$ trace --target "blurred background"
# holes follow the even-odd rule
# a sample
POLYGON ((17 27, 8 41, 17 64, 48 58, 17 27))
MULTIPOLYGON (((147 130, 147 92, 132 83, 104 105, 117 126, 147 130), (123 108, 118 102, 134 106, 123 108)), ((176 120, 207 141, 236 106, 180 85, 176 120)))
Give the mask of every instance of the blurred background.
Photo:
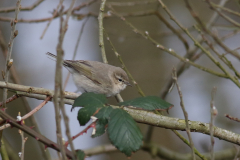
MULTIPOLYGON (((146 95, 151 95, 162 96, 161 93, 163 92, 171 79, 172 68, 179 66, 180 60, 167 53, 160 50, 148 40, 135 32, 119 18, 111 14, 110 9, 106 6, 105 12, 104 27, 117 51, 121 55, 124 62, 131 73, 146 95)), ((13 65, 16 69, 16 71, 22 85, 54 89, 55 62, 48 58, 45 53, 50 52, 56 55, 56 47, 58 42, 60 18, 54 18, 42 39, 40 38, 48 22, 49 21, 28 23, 22 22, 17 23, 18 36, 14 40, 12 56, 14 61, 13 65)), ((215 99, 215 103, 218 113, 214 124, 219 127, 238 133, 240 131, 237 122, 230 121, 223 115, 228 114, 236 117, 239 115, 240 93, 239 89, 231 80, 218 77, 200 70, 191 66, 183 73, 179 77, 179 84, 181 88, 186 109, 189 115, 189 120, 209 123, 210 119, 210 109, 211 93, 213 86, 217 87, 215 99)), ((191 50, 195 47, 190 38, 173 22, 162 8, 158 1, 149 1, 149 3, 142 5, 138 5, 133 2, 141 2, 132 0, 133 6, 128 5, 112 6, 118 13, 126 14, 125 18, 139 30, 143 32, 147 31, 152 38, 167 48, 173 49, 177 54, 182 56, 186 55, 187 51, 182 42, 156 15, 149 15, 143 12, 154 11, 158 11, 167 21, 171 25, 187 40, 191 50), (130 13, 144 13, 140 16, 130 16, 130 13)), ((75 12, 77 14, 86 14, 91 13, 87 20, 86 17, 77 16, 73 16, 69 19, 68 28, 64 40, 63 47, 65 54, 63 59, 72 59, 78 37, 84 22, 86 21, 77 51, 76 59, 102 61, 100 47, 99 49, 98 22, 97 17, 99 10, 100 1, 96 0, 94 3, 75 12)), ((186 145, 170 130, 159 128, 154 128, 151 141, 178 153, 190 153, 190 148, 186 145)), ((48 138, 56 142, 56 137, 55 116, 53 103, 50 102, 34 115, 41 133, 48 138)), ((200 37, 198 31, 192 26, 197 24, 182 0, 165 0, 164 2, 174 15, 178 21, 185 26, 196 39, 200 37)), ((239 36, 237 32, 239 29, 217 15, 216 20, 210 29, 220 37, 224 36, 235 31, 235 34, 224 41, 224 44, 233 50, 239 47, 239 36)), ((20 11, 19 15, 19 19, 28 20, 34 20, 51 17, 60 1, 44 1, 31 11, 20 11)), ((97 138, 91 139, 91 129, 88 133, 81 136, 74 141, 75 149, 86 149, 97 146, 110 143, 106 134, 97 138)), ((204 24, 207 24, 215 12, 211 10, 208 4, 201 0, 196 0, 190 4, 198 14, 204 24)), ((36 140, 28 135, 28 139, 26 143, 25 154, 25 160, 33 159, 37 160, 44 159, 36 140)), ((185 119, 181 109, 179 97, 175 86, 172 91, 166 96, 166 100, 175 105, 169 112, 168 116, 185 119)), ((3 135, 13 149, 16 154, 21 151, 21 138, 16 128, 9 128, 3 131, 3 135)), ((210 137, 201 133, 192 133, 192 138, 196 148, 201 152, 209 152, 210 146, 210 137)), ((71 105, 65 105, 70 121, 70 127, 72 136, 76 134, 86 127, 80 126, 77 120, 77 109, 71 112, 71 105)), ((26 112, 23 106, 23 100, 20 98, 8 104, 7 113, 16 118, 19 111, 23 116, 26 112)), ((104 154, 93 156, 87 159, 91 160, 108 159, 128 159, 125 155, 119 152, 104 154)), ((11 30, 10 21, 4 21, 0 19, 0 31, 3 36, 6 43, 8 44, 11 30)), ((208 68, 221 72, 216 66, 207 56, 203 54, 197 59, 196 63, 208 68)), ((108 43, 105 39, 106 54, 109 64, 117 66, 121 65, 108 43)), ((121 93, 124 100, 132 99, 140 96, 137 91, 136 87, 129 87, 121 93)), ((218 151, 229 148, 234 148, 233 144, 215 138, 215 150, 218 151)), ((134 154, 131 159, 153 159, 149 153, 140 150, 134 154)), ((225 1, 225 7, 239 12, 240 6, 237 0, 225 1)), ((16 0, 1 0, 0 3, 1 8, 14 7, 16 4, 16 0)), ((43 101, 27 97, 27 101, 32 109, 43 101)), ((227 57, 239 72, 240 65, 238 59, 230 55, 227 57)), ((66 87, 66 91, 76 92, 76 88, 71 77, 66 87)), ((21 7, 30 6, 38 0, 22 0, 21 7)), ((0 17, 4 17, 13 18, 15 12, 0 12, 0 17)), ((0 49, 0 69, 4 71, 5 59, 0 49)), ((147 132, 148 125, 139 124, 143 134, 147 132)), ((57 155, 56 151, 49 149, 52 159, 57 159, 57 155)), ((63 4, 65 9, 69 8, 71 1, 65 0, 63 4)), ((83 3, 87 3, 88 1, 77 0, 74 6, 78 6, 83 3)), ((239 23, 239 17, 226 13, 230 17, 239 23)), ((64 67, 63 72, 63 81, 65 81, 68 72, 64 67)), ((65 130, 62 122, 62 132, 66 140, 65 130)), ((216 47, 220 53, 225 53, 220 47, 216 47)), ((106 3, 113 2, 130 2, 128 1, 115 1, 111 0, 106 3)), ((185 132, 179 131, 186 139, 187 137, 185 132)), ((116 104, 115 98, 111 98, 111 103, 116 104)), ((218 4, 223 1, 215 0, 214 3, 218 4)), ((195 54, 201 53, 199 49, 196 49, 195 54)), ((26 119, 27 126, 32 124, 26 119)), ((2 89, 0 89, 0 97, 2 97, 2 89)), ((10 91, 8 97, 12 95, 10 91)))

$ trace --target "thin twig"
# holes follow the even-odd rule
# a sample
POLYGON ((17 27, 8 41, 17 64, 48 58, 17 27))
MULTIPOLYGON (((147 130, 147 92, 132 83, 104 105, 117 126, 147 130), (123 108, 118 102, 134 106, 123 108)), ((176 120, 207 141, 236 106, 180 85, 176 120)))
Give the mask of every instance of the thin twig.
MULTIPOLYGON (((87 133, 88 129, 93 128, 95 128, 96 122, 95 120, 94 122, 93 122, 89 125, 82 131, 71 138, 71 142, 72 141, 78 137, 84 134, 85 133, 87 133)), ((64 142, 66 143, 64 144, 66 148, 69 144, 69 141, 66 141, 68 142, 64 142)))
POLYGON ((1 125, 0 130, 3 130, 12 126, 8 123, 7 123, 3 125, 1 125))
MULTIPOLYGON (((21 11, 28 11, 32 10, 41 4, 44 0, 40 0, 36 1, 33 5, 26 7, 21 7, 21 11)), ((16 7, 10 7, 8 8, 2 8, 0 9, 0 13, 12 12, 16 10, 16 7)))
MULTIPOLYGON (((23 116, 22 118, 21 116, 21 120, 18 121, 23 121, 34 114, 35 113, 43 107, 52 97, 48 96, 44 101, 31 111, 23 116)), ((3 130, 11 126, 9 123, 7 123, 3 125, 0 127, 0 130, 3 130)))
POLYGON ((232 24, 237 27, 240 27, 240 23, 239 23, 231 18, 225 15, 223 12, 219 11, 219 9, 214 6, 213 3, 208 0, 205 1, 209 4, 210 8, 217 12, 219 15, 232 24))
POLYGON ((121 64, 123 69, 124 69, 134 85, 136 86, 139 94, 144 97, 145 95, 142 90, 141 88, 135 80, 132 75, 127 68, 123 61, 121 56, 117 51, 112 42, 110 39, 110 38, 105 30, 104 31, 104 32, 106 36, 107 41, 109 42, 116 57, 117 57, 121 64))
POLYGON ((186 51, 190 50, 189 49, 189 46, 187 40, 182 36, 180 32, 173 27, 161 14, 160 12, 156 11, 155 14, 167 27, 169 29, 175 34, 176 34, 177 37, 181 40, 185 47, 186 51))
POLYGON ((238 122, 240 122, 240 119, 232 116, 228 114, 225 114, 225 118, 226 117, 231 120, 238 122))
POLYGON ((24 115, 21 119, 24 120, 31 116, 42 108, 52 97, 48 96, 49 97, 45 97, 47 98, 40 104, 30 112, 24 115))
MULTIPOLYGON (((56 143, 48 139, 44 136, 38 133, 29 127, 23 124, 19 124, 19 122, 18 122, 13 118, 4 112, 5 111, 0 110, 0 118, 1 116, 4 120, 8 120, 8 123, 13 127, 15 127, 23 131, 38 141, 43 143, 46 146, 44 147, 49 147, 57 151, 60 151, 60 146, 56 143)), ((73 156, 73 155, 71 151, 70 151, 66 148, 64 148, 65 152, 66 152, 66 156, 70 158, 71 160, 73 156)))
MULTIPOLYGON (((24 134, 25 133, 21 130, 19 130, 19 135, 20 133, 22 143, 21 150, 21 155, 20 156, 21 160, 24 160, 24 156, 25 144, 28 138, 27 136, 25 139, 24 134)), ((19 115, 20 117, 20 114, 19 115)))
MULTIPOLYGON (((18 15, 20 11, 21 1, 22 0, 18 0, 16 4, 15 15, 14 21, 13 19, 11 22, 11 32, 10 39, 8 45, 8 51, 6 59, 5 69, 4 74, 4 79, 5 83, 8 83, 9 75, 9 69, 11 68, 13 61, 14 60, 11 60, 12 49, 13 47, 14 38, 17 36, 18 32, 16 29, 16 25, 18 21, 18 15)), ((9 90, 5 89, 3 91, 3 108, 7 107, 6 106, 7 92, 9 90)))
MULTIPOLYGON (((18 22, 27 23, 36 23, 48 21, 52 19, 52 15, 51 17, 36 19, 19 19, 18 22)), ((91 0, 87 2, 85 2, 76 7, 74 7, 74 10, 73 8, 72 12, 77 11, 78 11, 83 8, 88 6, 98 1, 99 0, 91 0)), ((12 20, 11 18, 5 17, 0 17, 0 21, 3 21, 8 22, 12 20)), ((59 17, 60 15, 61 14, 57 14, 54 18, 54 19, 59 17)), ((67 10, 63 12, 63 14, 67 14, 68 10, 67 10)))
POLYGON ((218 37, 214 32, 210 31, 200 19, 196 12, 193 9, 190 4, 188 0, 185 0, 186 5, 192 15, 192 17, 196 20, 203 30, 205 32, 213 38, 218 45, 222 47, 225 51, 225 52, 229 53, 235 57, 240 60, 240 56, 237 52, 232 50, 225 45, 218 37))
POLYGON ((216 88, 215 86, 212 90, 211 97, 210 110, 211 116, 211 120, 209 125, 210 129, 210 133, 211 145, 210 154, 211 152, 211 160, 212 160, 216 159, 214 157, 214 143, 215 143, 213 135, 214 135, 214 120, 217 114, 216 111, 216 107, 214 105, 214 96, 216 93, 216 88))
MULTIPOLYGON (((106 1, 107 0, 102 0, 99 11, 98 21, 99 23, 99 45, 101 49, 101 53, 103 61, 103 62, 107 64, 108 63, 105 50, 104 41, 104 29, 103 24, 104 12, 106 1)), ((114 97, 116 98, 118 102, 123 102, 123 99, 120 94, 118 94, 114 97)))
POLYGON ((106 56, 104 42, 104 38, 103 33, 104 29, 103 24, 103 18, 105 6, 106 0, 102 0, 99 12, 98 20, 99 24, 99 45, 101 49, 102 58, 104 63, 108 63, 106 56))
MULTIPOLYGON (((179 55, 171 48, 167 48, 162 45, 152 38, 146 30, 145 33, 144 33, 140 31, 134 26, 123 17, 117 13, 116 12, 112 12, 115 14, 124 21, 127 25, 131 27, 135 33, 139 34, 145 38, 151 41, 157 48, 162 50, 168 53, 184 62, 189 64, 201 70, 209 73, 220 77, 229 78, 229 76, 225 74, 220 73, 205 67, 197 64, 187 58, 183 57, 179 55)), ((209 53, 208 55, 210 55, 210 54, 209 51, 208 51, 202 47, 202 48, 204 51, 209 53)), ((236 83, 240 85, 240 83, 235 80, 234 81, 235 85, 236 83)), ((216 62, 217 60, 215 62, 218 66, 220 65, 222 67, 220 64, 221 63, 216 62)), ((215 59, 212 55, 211 57, 215 60, 215 59)), ((200 45, 197 41, 195 42, 200 45)), ((233 78, 232 76, 231 78, 233 78)))
POLYGON ((62 6, 63 1, 60 1, 56 9, 56 11, 55 9, 52 17, 47 24, 40 38, 41 40, 43 38, 52 21, 53 19, 57 14, 60 6, 62 6))
MULTIPOLYGON (((188 141, 188 140, 183 137, 178 131, 174 130, 172 130, 181 140, 191 148, 191 145, 188 141)), ((195 147, 193 147, 195 154, 199 156, 202 160, 207 160, 206 156, 202 155, 195 147)), ((191 155, 191 160, 192 158, 192 153, 191 155)))
MULTIPOLYGON (((218 5, 212 2, 210 2, 213 6, 218 8, 222 10, 232 14, 240 17, 240 13, 238 12, 236 12, 228 8, 224 7, 220 5, 218 5)), ((207 0, 205 0, 205 1, 206 1, 207 0)))
MULTIPOLYGON (((2 72, 3 74, 3 78, 6 84, 8 83, 9 75, 10 71, 9 69, 11 68, 13 61, 13 59, 11 59, 12 50, 14 39, 17 36, 18 32, 16 29, 16 24, 18 20, 18 15, 20 11, 20 6, 21 0, 18 0, 16 4, 15 15, 14 21, 13 19, 11 22, 11 32, 10 39, 8 45, 8 52, 6 57, 5 68, 4 72, 2 72)), ((9 89, 5 88, 3 90, 3 97, 2 108, 6 108, 6 103, 8 90, 9 89)), ((1 129, 0 134, 0 141, 2 138, 2 132, 3 132, 1 129)), ((1 144, 0 146, 1 148, 1 144)))
POLYGON ((236 152, 233 160, 238 160, 239 150, 240 152, 240 147, 235 145, 235 147, 237 151, 236 152))
MULTIPOLYGON (((65 21, 64 19, 63 21, 63 12, 62 10, 63 8, 60 9, 60 28, 59 39, 57 47, 57 60, 56 65, 55 84, 55 89, 54 102, 56 118, 57 133, 58 139, 59 144, 60 142, 61 149, 62 159, 65 160, 65 153, 64 146, 62 140, 61 125, 60 108, 64 119, 64 122, 66 130, 66 134, 70 143, 71 150, 73 153, 73 160, 77 159, 75 157, 76 154, 75 151, 73 144, 71 140, 71 135, 69 127, 69 119, 66 113, 64 106, 64 100, 63 102, 64 97, 62 85, 62 67, 64 51, 63 52, 62 46, 66 31, 67 31, 68 25, 68 21, 70 17, 73 10, 73 7, 76 1, 77 0, 72 0, 72 2, 67 12, 65 21), (60 101, 58 101, 58 97, 60 97, 60 101)), ((60 4, 62 4, 62 0, 60 2, 60 4)))
POLYGON ((180 99, 180 105, 182 109, 185 119, 186 127, 186 131, 189 139, 191 150, 192 148, 192 158, 195 160, 196 158, 194 152, 194 146, 191 136, 189 124, 188 119, 188 114, 186 110, 184 105, 183 96, 178 83, 177 78, 176 69, 174 66, 172 75, 174 80, 177 87, 178 92, 180 99))
MULTIPOLYGON (((173 21, 191 38, 195 45, 199 47, 211 60, 211 61, 216 64, 215 65, 219 67, 225 74, 230 79, 240 88, 240 84, 239 81, 234 78, 220 63, 220 62, 216 61, 218 60, 212 56, 210 52, 199 43, 190 33, 181 23, 177 21, 177 20, 170 11, 165 5, 162 1, 163 0, 159 0, 159 2, 163 8, 173 21)), ((192 9, 188 1, 189 0, 185 0, 187 6, 191 11, 192 15, 194 11, 192 9)), ((195 12, 193 16, 197 17, 196 16, 196 14, 195 12)), ((204 27, 207 31, 207 26, 206 28, 204 24, 204 27)))
MULTIPOLYGON (((16 95, 14 95, 6 100, 6 103, 8 103, 15 100, 15 99, 19 98, 19 96, 15 94, 16 95)), ((3 102, 0 102, 0 108, 3 104, 3 102)))
MULTIPOLYGON (((63 57, 64 51, 63 53, 62 45, 65 33, 65 28, 63 22, 63 7, 62 5, 59 12, 60 16, 60 30, 57 48, 56 70, 55 73, 55 83, 54 94, 53 99, 55 112, 56 130, 57 141, 60 146, 61 155, 63 160, 66 160, 64 147, 62 137, 61 120, 60 109, 63 104, 62 82, 62 69, 63 57), (58 98, 60 98, 60 101, 58 101, 58 98)), ((60 4, 62 4, 63 0, 59 0, 61 1, 60 4)))
MULTIPOLYGON (((72 59, 73 61, 75 59, 77 52, 78 47, 80 43, 81 38, 83 33, 84 28, 88 20, 88 16, 83 23, 81 27, 79 35, 75 46, 74 53, 72 59)), ((65 90, 66 87, 69 79, 70 77, 70 72, 68 72, 68 74, 65 80, 63 88, 65 90)))
MULTIPOLYGON (((21 84, 21 82, 17 73, 15 66, 13 65, 10 69, 11 76, 10 76, 13 82, 13 83, 17 84, 21 84)), ((0 31, 0 44, 4 57, 6 58, 8 50, 7 52, 7 45, 2 34, 1 29, 0 31)), ((49 160, 51 159, 50 156, 49 150, 44 148, 44 146, 39 143, 38 144, 41 151, 41 153, 44 159, 49 160)), ((35 116, 31 116, 29 120, 31 126, 35 126, 35 130, 39 133, 41 133, 39 129, 38 125, 34 117, 35 116)), ((28 102, 26 98, 27 97, 21 97, 22 103, 25 105, 23 105, 26 111, 26 112, 30 112, 31 111, 31 107, 30 107, 28 102)))
MULTIPOLYGON (((194 62, 202 55, 203 55, 203 52, 197 53, 198 47, 194 45, 186 54, 184 57, 189 59, 190 60, 194 62)), ((164 90, 161 92, 160 97, 162 97, 164 100, 165 98, 169 92, 169 90, 173 83, 173 80, 171 76, 170 75, 167 81, 168 82, 164 90)), ((178 77, 186 70, 192 65, 186 63, 180 62, 177 66, 177 73, 178 77)), ((209 28, 214 24, 218 17, 218 14, 215 12, 214 12, 211 17, 209 21, 207 22, 206 27, 209 28)), ((225 0, 220 0, 219 5, 219 6, 223 6, 228 2, 225 0)), ((203 42, 202 36, 198 36, 197 40, 201 45, 203 42)), ((220 39, 223 40, 227 38, 227 36, 226 38, 225 36, 220 39)), ((190 28, 186 28, 189 30, 190 30, 190 28)), ((234 34, 230 35, 228 36, 234 36, 232 35, 234 34)), ((183 31, 182 28, 181 30, 183 31)))
POLYGON ((240 78, 240 74, 236 69, 231 62, 231 61, 228 60, 224 54, 220 54, 210 41, 202 34, 204 33, 201 33, 202 36, 204 40, 209 47, 222 61, 223 62, 233 71, 238 78, 240 78))
MULTIPOLYGON (((211 59, 214 64, 215 62, 215 65, 219 67, 225 74, 226 76, 227 74, 227 78, 231 79, 233 83, 235 83, 240 89, 240 85, 239 81, 234 78, 234 76, 233 76, 218 62, 216 58, 213 57, 209 51, 205 48, 191 35, 187 29, 182 26, 183 25, 179 23, 181 22, 178 22, 170 11, 165 5, 162 1, 163 0, 159 0, 160 3, 163 8, 173 21, 190 37, 195 44, 197 46, 211 59)), ((185 0, 187 6, 195 18, 196 16, 197 18, 196 14, 192 9, 188 1, 189 0, 185 0)), ((202 27, 204 27, 204 29, 206 32, 207 28, 208 27, 205 27, 206 26, 202 24, 202 27)), ((199 22, 201 21, 198 18, 199 22)), ((212 34, 211 36, 214 38, 212 34)), ((233 52, 231 51, 230 51, 228 52, 233 52)), ((202 21, 200 22, 202 23, 202 21)))
POLYGON ((145 1, 141 1, 127 2, 107 2, 108 5, 115 6, 123 7, 130 6, 128 7, 132 6, 141 5, 145 5, 155 3, 158 1, 154 0, 147 0, 145 1))

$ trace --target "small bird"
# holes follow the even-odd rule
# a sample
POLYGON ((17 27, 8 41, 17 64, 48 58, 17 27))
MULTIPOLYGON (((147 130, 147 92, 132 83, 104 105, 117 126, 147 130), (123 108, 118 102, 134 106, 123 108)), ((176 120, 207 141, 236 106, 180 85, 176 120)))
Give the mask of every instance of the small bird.
MULTIPOLYGON (((125 86, 133 86, 129 83, 129 79, 126 73, 122 68, 113 66, 111 65, 96 61, 74 60, 64 60, 63 62, 63 66, 72 74, 75 84, 80 92, 92 92, 100 94, 104 94, 108 97, 114 96, 119 93, 127 87, 125 86)), ((46 53, 46 54, 56 59, 58 57, 57 56, 49 52, 46 53)))

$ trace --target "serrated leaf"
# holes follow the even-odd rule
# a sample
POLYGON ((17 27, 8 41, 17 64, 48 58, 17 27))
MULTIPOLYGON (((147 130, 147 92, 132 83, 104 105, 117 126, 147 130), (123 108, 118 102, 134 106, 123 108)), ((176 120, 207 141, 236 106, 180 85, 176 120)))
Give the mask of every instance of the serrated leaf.
POLYGON ((109 120, 108 127, 107 131, 108 131, 109 138, 114 146, 124 153, 129 157, 131 156, 132 152, 139 150, 142 144, 142 139, 143 137, 139 128, 136 123, 130 115, 125 111, 121 109, 115 109, 111 112, 109 120))
POLYGON ((149 111, 158 110, 167 110, 174 106, 173 105, 167 102, 156 96, 148 96, 146 97, 141 97, 131 100, 119 103, 119 106, 131 106, 145 110, 151 110, 149 111))
POLYGON ((80 124, 81 125, 85 125, 90 119, 93 114, 100 108, 102 107, 99 106, 89 106, 79 109, 77 118, 80 124))
POLYGON ((107 99, 105 95, 101 94, 97 94, 90 92, 86 93, 81 94, 78 98, 75 99, 75 100, 71 110, 76 107, 79 106, 77 107, 82 107, 95 106, 102 107, 107 103, 107 99))
POLYGON ((113 108, 109 106, 105 107, 104 107, 100 109, 96 115, 93 116, 97 117, 99 122, 102 123, 106 123, 108 120, 110 114, 113 110, 113 108))
POLYGON ((84 160, 85 156, 85 154, 82 150, 78 150, 76 151, 77 159, 78 160, 84 160))
POLYGON ((93 136, 92 134, 92 138, 94 138, 100 136, 105 133, 107 123, 108 123, 109 116, 113 109, 112 107, 109 106, 101 108, 97 114, 95 115, 94 116, 98 118, 98 121, 96 123, 96 132, 93 136))
POLYGON ((93 138, 100 136, 105 133, 106 128, 105 127, 106 124, 101 123, 97 122, 96 121, 96 126, 95 127, 96 131, 95 134, 92 135, 92 139, 93 138))

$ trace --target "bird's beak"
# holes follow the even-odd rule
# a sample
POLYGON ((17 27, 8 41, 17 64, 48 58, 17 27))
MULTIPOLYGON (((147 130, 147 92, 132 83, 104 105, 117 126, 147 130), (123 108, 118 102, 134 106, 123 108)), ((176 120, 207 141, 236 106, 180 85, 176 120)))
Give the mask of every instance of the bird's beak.
POLYGON ((124 83, 128 86, 131 86, 132 88, 132 84, 128 82, 126 82, 124 83))

